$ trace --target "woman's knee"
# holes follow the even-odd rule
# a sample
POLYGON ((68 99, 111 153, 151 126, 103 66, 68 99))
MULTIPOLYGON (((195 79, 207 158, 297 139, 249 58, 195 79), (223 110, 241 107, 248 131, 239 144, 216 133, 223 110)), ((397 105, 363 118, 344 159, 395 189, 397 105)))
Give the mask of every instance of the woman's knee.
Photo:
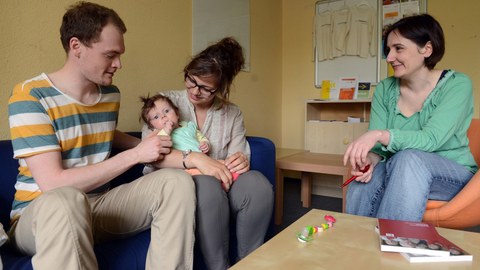
POLYGON ((240 175, 233 185, 229 193, 229 197, 231 198, 231 202, 239 202, 242 204, 244 204, 246 200, 252 201, 256 204, 265 204, 269 205, 273 203, 274 196, 272 184, 268 180, 263 174, 257 171, 252 170, 240 175))
POLYGON ((233 185, 231 189, 240 189, 245 190, 251 192, 262 194, 269 196, 271 192, 273 196, 273 189, 272 185, 266 177, 259 171, 251 170, 239 176, 233 185))
POLYGON ((399 166, 404 166, 410 164, 417 164, 422 161, 422 157, 427 154, 426 152, 414 149, 406 149, 395 153, 387 162, 389 167, 390 166, 394 165, 399 166))
POLYGON ((271 189, 272 185, 269 181, 261 172, 255 170, 251 170, 239 176, 238 180, 243 181, 239 183, 243 183, 252 186, 261 186, 261 188, 267 188, 271 189))
POLYGON ((220 181, 214 177, 205 175, 197 175, 193 177, 196 189, 197 203, 200 208, 204 207, 208 209, 216 208, 220 206, 227 205, 228 207, 228 200, 226 192, 223 189, 220 181))

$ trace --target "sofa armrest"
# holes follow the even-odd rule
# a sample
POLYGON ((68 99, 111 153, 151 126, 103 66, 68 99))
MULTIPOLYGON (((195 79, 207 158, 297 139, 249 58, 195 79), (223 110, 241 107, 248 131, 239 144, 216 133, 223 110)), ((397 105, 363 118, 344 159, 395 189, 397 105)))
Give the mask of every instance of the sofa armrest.
POLYGON ((15 191, 15 185, 18 172, 18 160, 13 158, 13 150, 12 145, 10 140, 0 140, 0 162, 1 166, 0 181, 0 221, 3 225, 6 231, 8 231, 10 224, 10 212, 15 191))
POLYGON ((247 140, 250 146, 251 151, 251 155, 250 166, 252 170, 256 170, 262 173, 269 181, 275 188, 275 146, 273 142, 266 138, 262 137, 246 136, 247 140))

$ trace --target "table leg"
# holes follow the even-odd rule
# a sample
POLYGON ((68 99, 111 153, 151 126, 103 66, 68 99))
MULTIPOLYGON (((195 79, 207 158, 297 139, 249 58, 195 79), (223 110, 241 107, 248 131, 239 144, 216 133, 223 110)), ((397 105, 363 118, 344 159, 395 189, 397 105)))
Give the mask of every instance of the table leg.
POLYGON ((311 207, 312 181, 312 173, 306 172, 302 172, 301 177, 301 196, 302 206, 307 208, 311 207))
POLYGON ((284 179, 282 169, 277 168, 276 171, 275 195, 275 224, 279 226, 282 222, 283 214, 283 203, 284 197, 283 199, 284 193, 284 179))

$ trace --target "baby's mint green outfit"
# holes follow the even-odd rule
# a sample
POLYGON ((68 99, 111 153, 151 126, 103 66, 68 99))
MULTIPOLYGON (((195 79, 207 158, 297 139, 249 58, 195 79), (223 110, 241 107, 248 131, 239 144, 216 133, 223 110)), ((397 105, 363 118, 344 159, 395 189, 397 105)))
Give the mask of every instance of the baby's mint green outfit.
POLYGON ((178 128, 176 128, 172 131, 171 136, 173 144, 173 148, 182 151, 187 150, 191 150, 197 152, 201 152, 199 147, 202 140, 206 140, 206 137, 201 134, 198 130, 196 125, 192 122, 181 121, 178 128))

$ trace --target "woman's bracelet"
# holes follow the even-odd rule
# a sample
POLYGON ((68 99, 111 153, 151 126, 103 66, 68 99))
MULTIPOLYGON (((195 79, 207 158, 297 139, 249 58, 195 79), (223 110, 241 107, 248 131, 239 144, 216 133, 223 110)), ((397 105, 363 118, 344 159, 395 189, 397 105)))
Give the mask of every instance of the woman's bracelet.
POLYGON ((188 157, 188 156, 192 151, 193 150, 190 149, 182 151, 183 158, 182 161, 183 167, 186 169, 188 169, 185 162, 187 157, 188 157))

